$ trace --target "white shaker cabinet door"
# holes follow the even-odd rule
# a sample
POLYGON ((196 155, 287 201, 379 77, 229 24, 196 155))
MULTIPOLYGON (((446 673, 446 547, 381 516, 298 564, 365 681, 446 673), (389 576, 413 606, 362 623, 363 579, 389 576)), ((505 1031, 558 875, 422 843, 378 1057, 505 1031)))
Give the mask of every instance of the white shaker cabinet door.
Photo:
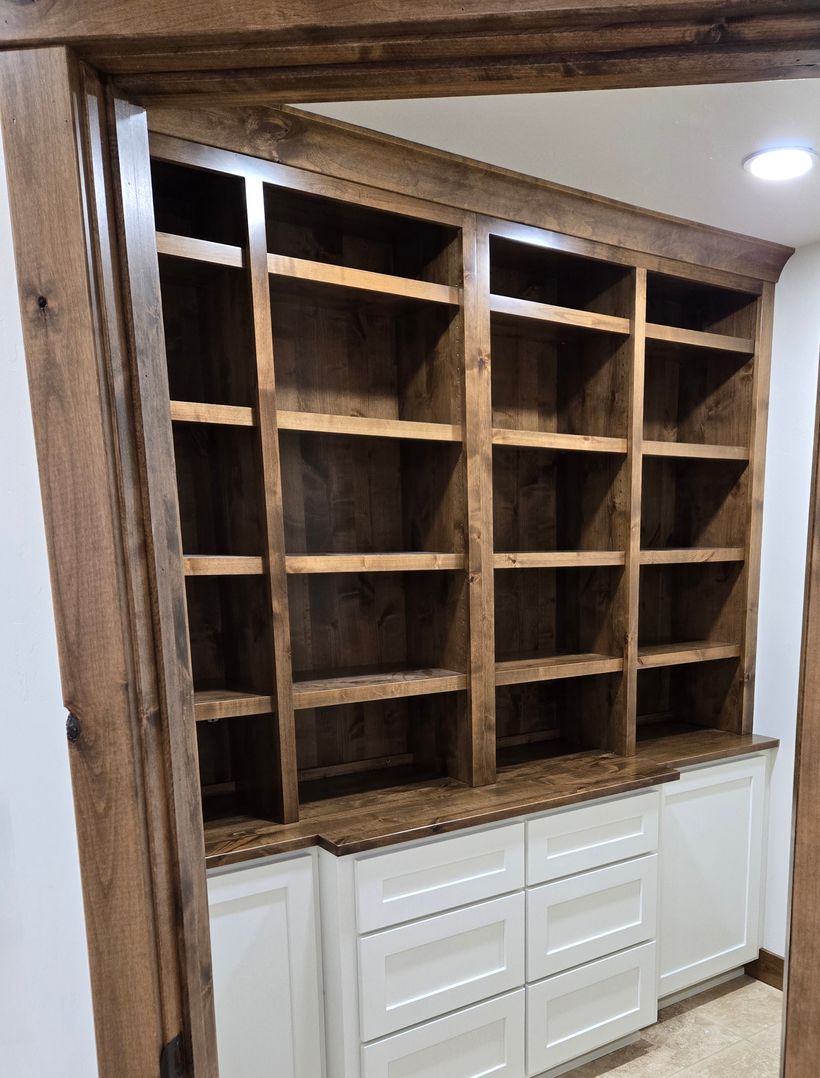
POLYGON ((685 772, 679 781, 664 786, 662 814, 660 935, 659 956, 661 998, 741 966, 757 957, 759 949, 760 911, 763 864, 767 761, 761 755, 685 772))
POLYGON ((322 1078, 323 1060, 320 985, 316 931, 314 865, 308 854, 282 861, 240 869, 211 877, 208 882, 215 1004, 220 1078, 322 1078))

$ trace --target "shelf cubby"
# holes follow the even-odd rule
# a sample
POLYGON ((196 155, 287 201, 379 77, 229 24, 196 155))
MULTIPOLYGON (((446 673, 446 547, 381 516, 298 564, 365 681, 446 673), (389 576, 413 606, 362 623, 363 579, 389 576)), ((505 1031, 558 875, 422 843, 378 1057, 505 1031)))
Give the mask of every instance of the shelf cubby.
POLYGON ((460 285, 459 231, 453 227, 387 212, 364 205, 338 201, 301 191, 281 187, 265 186, 266 221, 269 252, 278 256, 445 285, 460 285))
POLYGON ((494 545, 497 553, 580 551, 620 552, 625 550, 628 528, 628 479, 625 461, 622 455, 593 452, 555 451, 497 445, 493 448, 493 517, 494 545))
POLYGON ((535 569, 522 570, 508 569, 495 571, 495 627, 496 685, 503 685, 570 678, 622 670, 625 640, 625 600, 622 569, 617 566, 587 568, 535 569))
POLYGON ((288 582, 295 706, 297 711, 307 708, 458 691, 467 687, 466 581, 463 573, 441 571, 406 573, 344 573, 291 575, 288 582))
POLYGON ((740 660, 735 656, 695 665, 655 667, 639 670, 637 694, 637 737, 639 742, 705 728, 738 733, 742 732, 742 674, 740 660))
POLYGON ((626 452, 629 394, 629 345, 624 338, 607 334, 571 333, 546 324, 494 315, 491 322, 493 428, 511 439, 513 431, 525 434, 557 434, 621 440, 620 450, 626 452))
POLYGON ((394 698, 300 711, 297 715, 297 753, 300 802, 307 804, 351 793, 373 790, 450 775, 457 778, 456 735, 465 720, 467 694, 460 692, 408 698, 394 698))
POLYGON ((500 686, 496 693, 496 737, 497 759, 499 767, 606 747, 611 728, 616 724, 619 710, 621 674, 605 674, 565 680, 500 686))
POLYGON ((706 345, 721 346, 721 341, 696 336, 701 334, 734 339, 734 344, 723 342, 723 347, 752 351, 755 333, 758 295, 703 282, 650 272, 647 281, 647 335, 651 336, 656 327, 668 327, 691 331, 688 335, 664 334, 662 330, 660 336, 680 340, 687 340, 694 345, 699 341, 706 345))
POLYGON ((490 291, 493 296, 506 297, 624 319, 630 317, 631 268, 567 252, 515 241, 502 236, 490 236, 490 291))
POLYGON ((641 546, 644 551, 680 548, 743 548, 747 531, 748 497, 748 468, 746 462, 656 457, 645 456, 643 460, 643 475, 641 529, 641 546))
POLYGON ((741 650, 744 610, 745 568, 741 562, 714 563, 646 565, 640 569, 640 603, 638 645, 638 666, 690 665, 739 655, 741 650))
POLYGON ((696 350, 666 343, 647 341, 646 351, 643 435, 646 441, 736 447, 748 447, 754 372, 753 361, 745 354, 719 352, 713 349, 696 350))
POLYGON ((465 539, 464 482, 461 445, 447 443, 316 434, 282 431, 279 436, 283 482, 285 542, 288 555, 330 555, 408 553, 428 553, 463 556, 465 539))
POLYGON ((234 556, 259 557, 265 547, 263 485, 256 432, 249 428, 202 424, 178 423, 174 425, 174 447, 183 549, 185 556, 234 556))
POLYGON ((315 284, 273 278, 271 292, 278 407, 283 412, 346 417, 369 421, 373 431, 381 419, 395 426, 399 420, 453 427, 462 421, 462 372, 459 310, 444 306, 400 300, 377 301, 315 284))
POLYGON ((244 206, 244 184, 241 177, 217 173, 166 161, 153 160, 151 166, 154 197, 154 213, 156 230, 161 233, 181 236, 196 240, 239 247, 245 244, 247 235, 244 206))

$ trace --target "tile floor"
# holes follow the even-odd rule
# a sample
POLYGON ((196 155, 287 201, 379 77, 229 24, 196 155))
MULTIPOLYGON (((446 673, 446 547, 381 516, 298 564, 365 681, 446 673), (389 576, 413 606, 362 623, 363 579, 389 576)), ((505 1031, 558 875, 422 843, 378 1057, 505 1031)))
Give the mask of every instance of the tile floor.
POLYGON ((660 1011, 658 1023, 642 1032, 638 1041, 607 1056, 572 1071, 566 1078, 693 1078, 776 1078, 779 1074, 782 992, 748 977, 740 977, 660 1011))

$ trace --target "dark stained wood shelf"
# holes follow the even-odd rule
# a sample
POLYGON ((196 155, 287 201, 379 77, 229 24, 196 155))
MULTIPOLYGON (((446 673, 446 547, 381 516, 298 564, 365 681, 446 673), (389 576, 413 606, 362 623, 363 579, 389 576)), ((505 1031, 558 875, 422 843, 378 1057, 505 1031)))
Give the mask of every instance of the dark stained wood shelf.
POLYGON ((458 306, 461 300, 461 289, 421 280, 415 280, 378 272, 356 269, 276 254, 268 254, 268 272, 273 276, 285 277, 339 288, 391 297, 458 306))
POLYGON ((528 448, 590 452, 601 452, 617 454, 626 454, 628 446, 626 439, 601 436, 581 435, 564 433, 500 428, 494 428, 492 434, 493 444, 528 448))
POLYGON ((733 460, 746 461, 750 459, 750 451, 743 446, 708 444, 686 442, 651 440, 644 440, 642 450, 645 456, 691 458, 695 459, 699 458, 713 460, 733 460))
POLYGON ((694 547, 690 548, 666 549, 649 549, 640 551, 640 564, 645 565, 686 564, 714 562, 737 562, 745 560, 745 549, 741 547, 694 547))
POLYGON ((194 703, 195 717, 198 722, 219 719, 271 713, 273 709, 273 698, 269 695, 262 695, 231 690, 202 690, 194 693, 194 703))
POLYGON ((287 574, 397 572, 454 570, 463 569, 465 565, 464 554, 432 552, 394 552, 396 553, 351 554, 286 555, 287 574))
POLYGON ((581 653, 543 656, 527 656, 510 659, 502 659, 496 663, 496 684, 500 686, 561 679, 596 674, 618 672, 623 669, 623 658, 595 653, 581 653))
POLYGON ((460 425, 392 419, 383 419, 278 409, 277 414, 278 429, 318 433, 343 434, 367 437, 393 438, 426 441, 460 442, 462 438, 462 429, 460 425))
POLYGON ((236 576, 259 575, 264 574, 264 559, 260 556, 202 555, 184 556, 183 562, 185 575, 190 577, 201 576, 236 576))
POLYGON ((779 744, 779 739, 757 734, 741 734, 680 723, 638 726, 637 759, 642 762, 662 767, 679 768, 697 765, 776 748, 779 744))
POLYGON ((650 323, 646 323, 646 336, 648 340, 664 342, 691 347, 732 352, 750 356, 754 353, 755 343, 753 339, 717 333, 687 329, 650 323))
POLYGON ((425 668, 421 669, 408 669, 299 680, 297 674, 293 684, 294 709, 303 709, 399 698, 458 691, 467 688, 467 674, 445 669, 425 668))
POLYGON ((631 328, 630 320, 626 318, 512 297, 494 294, 490 296, 490 311, 494 314, 546 323, 556 326, 570 328, 576 330, 589 330, 624 335, 630 334, 631 328))
POLYGON ((494 553, 494 568, 499 569, 558 568, 621 566, 625 564, 625 553, 621 551, 517 551, 498 552, 494 553))
POLYGON ((708 641, 691 641, 671 644, 640 646, 638 650, 638 668, 650 668, 720 660, 739 657, 741 653, 740 644, 708 641))
POLYGON ((236 817, 206 824, 206 855, 209 868, 317 845, 340 856, 546 810, 589 801, 676 780, 679 774, 670 767, 605 753, 590 751, 499 768, 495 785, 473 788, 450 778, 423 780, 405 785, 305 804, 300 822, 284 826, 246 817, 236 817))
POLYGON ((171 419, 176 422, 197 423, 228 426, 251 427, 256 426, 256 420, 253 408, 241 406, 172 400, 170 404, 171 419))

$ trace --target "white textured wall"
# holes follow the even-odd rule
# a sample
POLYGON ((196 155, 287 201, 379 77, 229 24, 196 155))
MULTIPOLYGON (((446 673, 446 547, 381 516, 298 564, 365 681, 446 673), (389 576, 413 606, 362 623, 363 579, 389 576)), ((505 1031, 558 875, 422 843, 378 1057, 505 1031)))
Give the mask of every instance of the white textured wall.
POLYGON ((764 508, 759 630, 755 706, 755 729, 781 738, 772 781, 767 894, 763 947, 779 955, 784 954, 788 908, 794 750, 809 501, 820 332, 820 243, 800 248, 786 266, 776 290, 772 373, 764 508))
POLYGON ((14 1078, 94 1078, 97 1071, 76 838, 54 628, 43 523, 14 269, 4 163, 0 146, 0 549, 0 684, 3 690, 0 717, 0 1076, 14 1078))

